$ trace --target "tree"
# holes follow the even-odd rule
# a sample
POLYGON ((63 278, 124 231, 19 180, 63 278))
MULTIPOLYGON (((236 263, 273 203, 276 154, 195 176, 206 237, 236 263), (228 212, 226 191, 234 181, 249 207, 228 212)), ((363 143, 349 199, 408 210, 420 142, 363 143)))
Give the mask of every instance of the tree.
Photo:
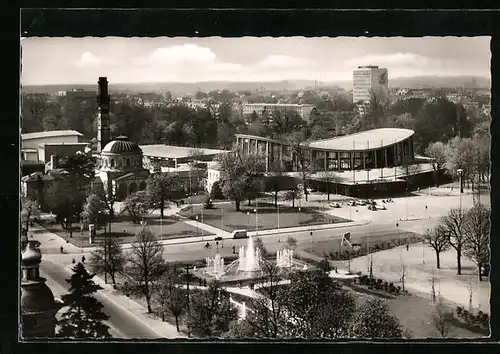
POLYGON ((151 197, 147 191, 138 191, 129 195, 126 199, 124 204, 127 211, 132 218, 133 223, 138 223, 144 216, 148 214, 151 206, 151 197))
POLYGON ((489 263, 490 253, 489 243, 491 222, 490 217, 491 211, 481 204, 477 204, 467 212, 466 218, 463 229, 466 247, 465 248, 464 254, 475 262, 478 268, 479 281, 482 281, 482 270, 483 266, 489 263))
POLYGON ((349 291, 345 291, 327 274, 321 270, 312 268, 306 271, 295 272, 290 275, 290 284, 286 292, 286 316, 288 320, 285 325, 286 326, 290 337, 298 337, 311 339, 316 338, 338 338, 346 336, 353 313, 355 312, 356 304, 354 297, 349 291))
POLYGON ((434 170, 435 174, 435 179, 436 187, 439 187, 439 176, 440 172, 445 165, 447 160, 446 151, 446 146, 441 142, 433 142, 435 143, 430 143, 428 147, 426 148, 425 152, 427 156, 433 158, 432 166, 434 170))
POLYGON ((447 157, 446 168, 454 178, 458 176, 458 170, 461 169, 463 181, 468 181, 474 173, 474 147, 472 141, 468 138, 456 137, 449 141, 446 147, 446 155, 447 157))
POLYGON ((457 264, 457 274, 460 275, 461 273, 461 261, 462 253, 465 248, 467 240, 464 234, 464 230, 465 218, 466 213, 461 209, 451 209, 448 213, 441 218, 440 223, 446 231, 448 236, 448 241, 451 246, 456 250, 457 264))
POLYGON ((341 180, 341 178, 333 171, 321 171, 318 175, 319 179, 325 182, 327 195, 327 199, 329 202, 330 198, 330 185, 331 183, 335 183, 336 187, 336 195, 338 192, 338 184, 341 180))
POLYGON ((264 244, 261 238, 259 237, 253 237, 254 245, 256 248, 260 250, 260 253, 263 258, 267 257, 269 253, 268 252, 264 245, 264 244))
POLYGON ((305 200, 308 201, 307 179, 312 171, 313 164, 311 150, 309 147, 309 144, 306 138, 307 134, 307 130, 300 132, 295 132, 287 136, 286 140, 288 144, 292 150, 292 154, 295 158, 297 165, 298 170, 301 175, 302 183, 304 190, 305 200))
POLYGON ((332 268, 329 261, 325 258, 319 261, 318 261, 317 265, 316 265, 318 269, 320 269, 326 273, 328 273, 330 272, 332 268))
POLYGON ((121 245, 118 239, 107 234, 106 234, 103 241, 97 245, 96 249, 91 253, 90 262, 89 263, 91 270, 97 274, 109 274, 113 284, 116 284, 116 275, 124 270, 125 259, 121 245))
POLYGON ((235 151, 219 155, 218 159, 220 166, 220 185, 224 195, 235 202, 235 207, 236 211, 240 211, 240 203, 248 195, 248 191, 256 187, 256 180, 260 179, 263 175, 263 158, 258 154, 247 154, 238 149, 235 151))
POLYGON ((426 230, 424 234, 425 239, 428 243, 434 250, 436 254, 437 269, 440 269, 440 253, 447 250, 450 246, 448 232, 446 228, 442 225, 437 225, 434 229, 430 230, 426 230))
POLYGON ((446 338, 450 331, 452 323, 453 315, 452 311, 447 308, 442 297, 439 297, 437 302, 435 305, 434 311, 431 318, 432 319, 432 323, 435 328, 441 336, 442 338, 446 338))
POLYGON ((403 330, 397 318, 391 315, 387 303, 381 299, 376 297, 370 297, 356 311, 351 322, 350 334, 349 337, 370 339, 375 338, 401 338, 403 335, 403 330))
POLYGON ((187 304, 187 290, 179 286, 175 281, 175 274, 173 270, 169 269, 166 274, 159 282, 154 292, 155 302, 158 302, 158 312, 160 312, 163 322, 165 312, 170 312, 175 318, 177 331, 180 332, 179 323, 179 318, 185 311, 187 304))
POLYGON ((276 209, 278 206, 278 193, 282 190, 286 190, 289 185, 290 178, 285 174, 286 170, 285 166, 282 160, 277 161, 273 161, 270 167, 270 171, 267 175, 265 181, 265 190, 271 190, 274 194, 274 202, 276 209))
POLYGON ((154 202, 160 210, 162 220, 164 216, 164 209, 173 196, 177 194, 180 189, 180 184, 178 176, 172 175, 166 173, 158 172, 160 173, 155 173, 149 176, 147 182, 147 193, 149 197, 149 201, 151 206, 154 202))
POLYGON ((289 235, 286 241, 287 247, 291 249, 295 249, 297 246, 297 241, 294 237, 290 236, 289 235))
POLYGON ((216 199, 224 199, 224 195, 220 186, 220 182, 216 181, 212 184, 212 187, 210 193, 210 198, 215 200, 216 199))
POLYGON ((106 205, 103 201, 101 197, 94 193, 90 193, 86 199, 81 215, 84 221, 89 224, 97 224, 100 220, 99 219, 102 212, 106 207, 106 205))
POLYGON ((62 326, 58 335, 62 337, 79 338, 104 338, 111 337, 109 333, 109 327, 104 323, 109 317, 102 311, 103 305, 92 295, 103 288, 95 284, 92 279, 94 275, 89 274, 82 263, 78 263, 72 269, 73 273, 70 279, 65 279, 70 285, 69 293, 61 296, 64 306, 69 308, 63 313, 58 325, 62 326))
POLYGON ((301 198, 303 193, 303 189, 301 188, 297 188, 296 186, 296 188, 288 190, 285 194, 284 199, 287 201, 292 201, 292 207, 295 207, 295 200, 301 198))
POLYGON ((238 315, 236 309, 230 301, 228 292, 217 281, 213 281, 207 289, 194 291, 191 296, 190 309, 187 320, 187 325, 190 332, 200 337, 215 337, 228 331, 230 323, 236 320, 238 315))
MULTIPOLYGON (((203 150, 194 148, 189 150, 188 155, 189 177, 189 194, 191 197, 192 191, 192 174, 198 163, 204 159, 204 152, 203 150)), ((195 185, 199 186, 199 176, 197 173, 198 183, 195 185)), ((199 172, 199 169, 196 169, 197 172, 199 172)))
POLYGON ((37 203, 29 199, 24 198, 22 199, 21 210, 21 220, 26 223, 25 224, 25 229, 28 230, 31 217, 35 217, 40 215, 40 211, 38 207, 37 203))
POLYGON ((160 278, 164 271, 165 264, 163 258, 163 247, 158 241, 156 237, 147 227, 143 226, 136 236, 136 240, 133 244, 128 259, 128 265, 125 269, 135 283, 133 286, 137 292, 146 298, 148 313, 152 313, 151 303, 152 289, 154 285, 160 278))

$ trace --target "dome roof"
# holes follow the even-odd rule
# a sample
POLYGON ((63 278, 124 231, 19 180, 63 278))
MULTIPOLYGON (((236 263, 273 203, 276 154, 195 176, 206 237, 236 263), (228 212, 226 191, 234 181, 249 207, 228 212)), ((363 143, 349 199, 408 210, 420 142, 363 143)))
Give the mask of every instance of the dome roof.
POLYGON ((32 243, 30 241, 22 253, 21 257, 22 265, 28 265, 26 266, 38 264, 41 262, 41 257, 42 259, 41 251, 32 243))
POLYGON ((112 141, 105 146, 102 151, 104 153, 112 153, 116 154, 125 153, 142 153, 141 148, 135 143, 130 141, 127 137, 122 135, 117 137, 112 141))
POLYGON ((21 290, 21 306, 22 312, 39 312, 51 310, 59 308, 55 301, 53 294, 49 287, 43 282, 37 282, 39 283, 26 284, 22 285, 21 290))

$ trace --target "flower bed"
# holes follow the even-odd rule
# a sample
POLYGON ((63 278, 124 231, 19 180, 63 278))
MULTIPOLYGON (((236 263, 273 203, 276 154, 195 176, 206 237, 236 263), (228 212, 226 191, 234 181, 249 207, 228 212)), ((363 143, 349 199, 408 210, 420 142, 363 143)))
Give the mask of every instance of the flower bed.
POLYGON ((358 284, 362 286, 366 286, 368 289, 373 290, 371 289, 382 291, 392 295, 401 295, 403 292, 400 286, 395 286, 394 283, 385 281, 382 279, 371 277, 367 275, 361 275, 358 279, 358 284))
POLYGON ((490 317, 488 314, 481 311, 479 311, 475 314, 461 306, 457 306, 455 311, 454 322, 456 326, 471 330, 471 331, 485 335, 489 335, 490 317))

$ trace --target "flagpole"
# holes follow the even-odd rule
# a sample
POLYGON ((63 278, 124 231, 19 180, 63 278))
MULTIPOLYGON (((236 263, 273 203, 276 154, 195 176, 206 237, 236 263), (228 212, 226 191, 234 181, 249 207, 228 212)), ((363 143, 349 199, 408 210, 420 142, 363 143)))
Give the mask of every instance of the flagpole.
MULTIPOLYGON (((353 166, 355 165, 351 166, 353 170, 353 184, 354 184, 356 179, 355 174, 356 173, 355 170, 355 166, 353 166)), ((355 154, 355 141, 353 141, 353 154, 355 154)), ((354 162, 354 159, 353 160, 354 162)))

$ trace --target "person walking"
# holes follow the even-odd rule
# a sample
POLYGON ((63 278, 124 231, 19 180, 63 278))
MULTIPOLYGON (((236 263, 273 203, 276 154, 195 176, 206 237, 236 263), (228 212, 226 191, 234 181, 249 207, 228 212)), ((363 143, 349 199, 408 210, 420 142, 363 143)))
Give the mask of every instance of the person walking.
POLYGON ((64 252, 63 246, 60 246, 60 251, 62 255, 64 252))
POLYGON ((409 244, 406 245, 406 250, 409 251, 409 244))
POLYGON ((85 263, 85 257, 86 256, 82 255, 82 263, 85 263))

